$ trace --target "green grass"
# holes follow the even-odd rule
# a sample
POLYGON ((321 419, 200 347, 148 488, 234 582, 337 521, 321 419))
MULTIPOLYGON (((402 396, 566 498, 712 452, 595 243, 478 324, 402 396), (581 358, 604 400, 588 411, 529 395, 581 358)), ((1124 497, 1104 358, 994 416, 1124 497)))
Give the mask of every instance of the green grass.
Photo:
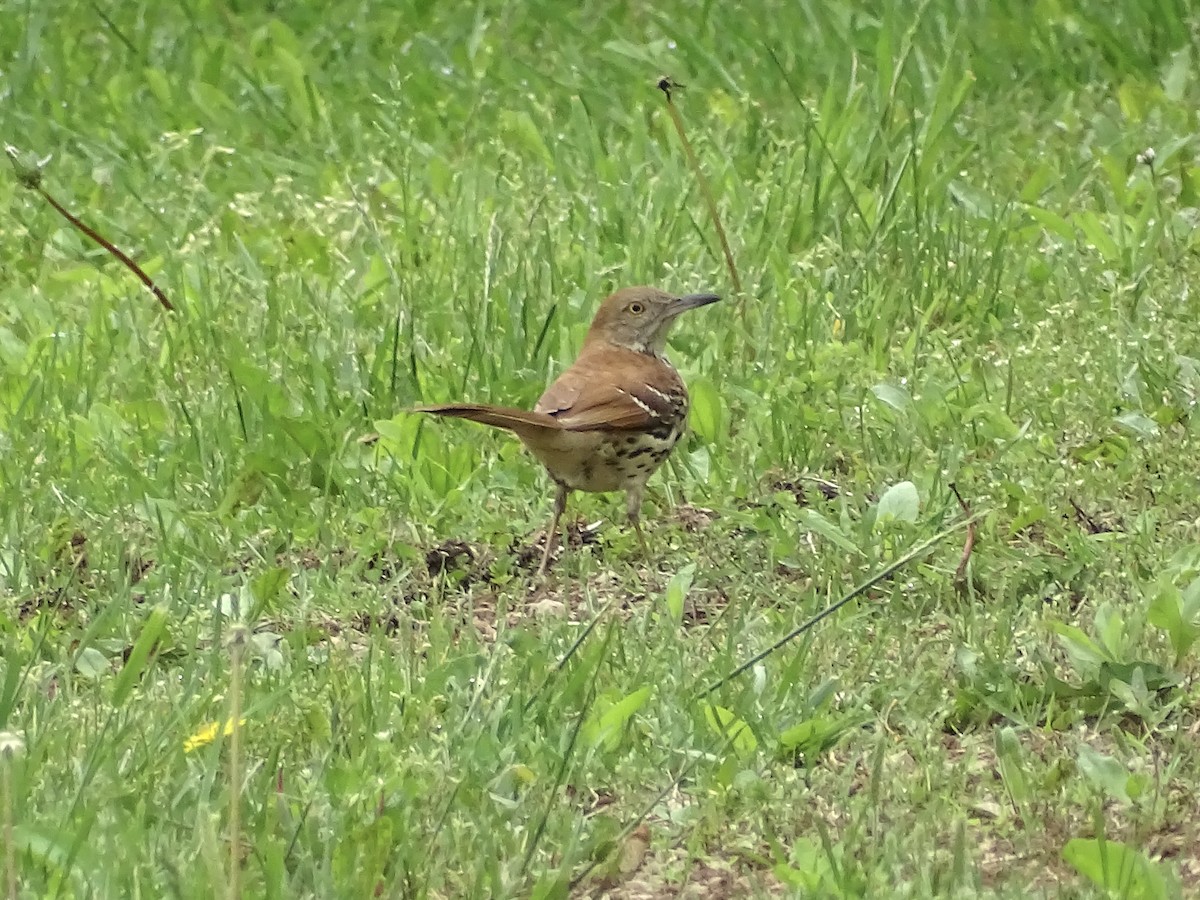
POLYGON ((1200 347, 1192 286, 1198 282, 1200 22, 1182 0, 1138 0, 1105 6, 1050 0, 604 4, 478 3, 175 4, 8 1, 0 6, 0 140, 48 162, 42 186, 148 268, 179 309, 173 314, 9 172, 0 185, 0 854, 19 897, 216 897, 237 884, 250 897, 551 897, 609 890, 611 896, 967 896, 1174 897, 1198 891, 1200 544, 1196 505, 1200 347), (551 512, 545 477, 509 436, 402 413, 414 403, 468 399, 529 405, 576 351, 596 302, 614 287, 643 283, 728 297, 679 323, 671 354, 694 392, 693 431, 648 493, 649 556, 622 524, 620 497, 574 496, 575 546, 540 583, 531 547, 551 512), (952 485, 981 517, 965 580, 957 581, 962 530, 735 678, 741 664, 962 516, 952 485), (666 72, 687 87, 675 97, 731 239, 745 292, 736 297, 702 198, 654 81, 666 72), (223 735, 235 693, 245 724, 223 735))

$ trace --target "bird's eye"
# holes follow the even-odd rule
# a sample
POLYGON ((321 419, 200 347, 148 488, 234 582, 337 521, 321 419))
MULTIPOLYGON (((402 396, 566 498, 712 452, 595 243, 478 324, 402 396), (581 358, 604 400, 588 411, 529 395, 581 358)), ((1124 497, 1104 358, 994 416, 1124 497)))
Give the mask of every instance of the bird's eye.
POLYGON ((628 306, 629 312, 636 315, 639 315, 644 312, 645 306, 640 302, 635 301, 628 306))

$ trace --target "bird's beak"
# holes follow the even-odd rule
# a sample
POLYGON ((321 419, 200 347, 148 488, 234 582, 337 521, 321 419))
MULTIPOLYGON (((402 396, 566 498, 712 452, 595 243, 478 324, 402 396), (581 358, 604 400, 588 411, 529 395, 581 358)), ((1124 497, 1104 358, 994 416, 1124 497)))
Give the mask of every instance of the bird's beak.
POLYGON ((698 293, 681 296, 677 298, 673 304, 674 312, 679 313, 711 304, 720 300, 721 296, 710 293, 698 293))

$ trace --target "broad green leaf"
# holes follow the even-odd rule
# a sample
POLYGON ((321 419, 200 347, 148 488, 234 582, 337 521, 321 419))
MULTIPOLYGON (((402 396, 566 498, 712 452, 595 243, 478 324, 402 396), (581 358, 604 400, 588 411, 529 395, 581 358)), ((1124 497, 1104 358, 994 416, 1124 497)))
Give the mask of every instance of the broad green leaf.
POLYGON ((996 752, 1002 781, 1016 807, 1020 807, 1028 800, 1030 793, 1025 773, 1026 763, 1023 757, 1021 745, 1013 728, 1007 725, 996 732, 996 752))
POLYGON ((1163 584, 1158 588, 1147 609, 1147 620, 1151 624, 1167 633, 1178 655, 1180 645, 1186 641, 1186 630, 1182 615, 1182 592, 1173 584, 1163 584))
POLYGON ((983 218, 990 218, 994 215, 995 207, 993 199, 977 187, 960 180, 952 180, 949 186, 951 196, 965 212, 972 216, 983 218))
POLYGON ((1176 656, 1176 666, 1200 638, 1200 579, 1195 579, 1182 591, 1168 580, 1161 583, 1148 607, 1147 618, 1152 625, 1167 632, 1176 656))
POLYGON ((1091 210, 1087 210, 1076 214, 1073 218, 1076 224, 1083 233, 1085 238, 1096 250, 1107 263, 1114 263, 1119 262, 1121 255, 1120 250, 1109 229, 1097 213, 1091 210))
POLYGON ((593 716, 583 730, 584 737, 591 745, 614 751, 619 746, 622 733, 631 719, 649 700, 651 693, 651 686, 643 686, 612 704, 598 714, 593 716))
POLYGON ((1152 662, 1140 660, 1129 662, 1106 661, 1101 663, 1096 677, 1098 682, 1105 690, 1109 689, 1109 682, 1118 681, 1128 685, 1140 684, 1145 690, 1157 692, 1176 686, 1182 681, 1182 677, 1177 673, 1152 662))
POLYGON ((169 106, 172 101, 172 92, 170 84, 162 70, 146 67, 143 71, 143 76, 147 85, 157 101, 164 106, 169 106))
POLYGON ((696 569, 696 563, 691 563, 680 568, 673 576, 667 586, 665 598, 668 612, 673 622, 677 625, 681 624, 683 619, 684 603, 693 581, 696 569))
POLYGON ((691 398, 690 425, 694 433, 706 444, 716 442, 721 434, 723 422, 723 410, 720 396, 714 384, 706 379, 698 378, 688 387, 691 398))
POLYGON ((904 411, 912 405, 911 395, 905 390, 897 386, 886 383, 875 384, 871 389, 872 393, 881 401, 887 405, 899 411, 904 411))
POLYGON ((1162 86, 1165 98, 1173 103, 1178 103, 1184 99, 1186 89, 1192 78, 1193 69, 1191 47, 1185 44, 1181 49, 1173 53, 1163 75, 1162 86))
POLYGON ((1098 608, 1094 618, 1094 630, 1099 642, 1107 652, 1110 659, 1119 659, 1123 654, 1124 648, 1128 645, 1130 638, 1125 618, 1118 609, 1108 602, 1102 602, 1098 608))
POLYGON ((1140 124, 1145 117, 1147 106, 1153 103, 1155 99, 1154 94, 1158 92, 1155 87, 1133 79, 1127 79, 1117 88, 1117 101, 1123 115, 1131 124, 1140 124))
POLYGON ((403 411, 390 419, 373 421, 373 425, 380 438, 380 443, 387 450, 403 458, 412 458, 417 452, 422 422, 428 421, 428 417, 403 411))
POLYGON ((1135 412, 1129 412, 1116 417, 1116 422, 1133 432, 1142 439, 1156 438, 1160 432, 1159 425, 1151 418, 1141 413, 1135 412))
POLYGON ((279 417, 276 421, 279 429, 294 441, 302 450, 310 458, 329 450, 329 435, 314 419, 295 417, 279 417))
POLYGON ((313 111, 310 105, 307 82, 307 76, 303 65, 295 55, 282 46, 276 45, 274 49, 275 70, 280 76, 289 100, 289 110, 300 119, 303 125, 311 125, 313 121, 313 111))
POLYGON ((1013 520, 1009 530, 1009 535, 1015 535, 1034 523, 1045 521, 1050 512, 1045 505, 1040 503, 1035 503, 1029 506, 1022 507, 1013 520))
POLYGON ((1078 627, 1058 621, 1051 621, 1048 626, 1058 637, 1061 644, 1071 658, 1076 668, 1086 672, 1098 668, 1101 663, 1112 660, 1110 656, 1101 645, 1096 642, 1078 627))
POLYGON ((250 583, 251 591, 255 599, 259 604, 270 605, 288 583, 291 574, 289 570, 282 567, 272 567, 254 577, 250 583))
POLYGON ((902 521, 911 523, 916 522, 919 514, 920 504, 919 494, 914 484, 910 481, 903 481, 888 488, 877 503, 876 527, 894 520, 902 521))
POLYGON ((817 839, 803 837, 794 842, 788 862, 777 862, 773 869, 774 874, 781 882, 797 891, 796 896, 807 897, 839 896, 844 892, 837 890, 837 880, 835 876, 834 863, 830 861, 830 855, 817 839))
POLYGON ((1061 177, 1057 165, 1049 161, 1042 161, 1028 160, 1029 165, 1036 165, 1028 175, 1025 184, 1020 193, 1019 198, 1023 203, 1035 203, 1047 189, 1056 185, 1061 177))
POLYGON ((87 647, 80 652, 75 661, 75 669, 83 676, 89 678, 96 678, 112 670, 108 658, 100 651, 93 647, 87 647))
POLYGON ((1069 243, 1075 243, 1076 233, 1074 226, 1064 218, 1053 212, 1036 206, 1028 206, 1025 210, 1042 228, 1069 243))
POLYGON ((983 438, 1000 441, 1011 441, 1018 437, 1020 430, 1016 424, 1003 411, 998 405, 990 403, 980 403, 969 408, 963 413, 962 420, 964 424, 974 424, 981 430, 983 438))
POLYGON ((829 715, 814 715, 789 727, 779 734, 778 747, 783 754, 801 757, 805 765, 811 765, 817 755, 834 746, 845 733, 860 726, 866 720, 859 715, 831 714, 829 715))
POLYGON ((1130 803, 1130 798, 1127 791, 1129 773, 1125 765, 1112 757, 1100 753, 1087 744, 1080 744, 1077 753, 1077 763, 1079 770, 1091 784, 1108 798, 1117 800, 1123 803, 1130 803))
POLYGON ((1107 892, 1124 900, 1166 900, 1170 896, 1165 879, 1159 869, 1141 851, 1123 844, 1099 838, 1076 838, 1067 842, 1062 851, 1063 859, 1095 884, 1107 892))
POLYGON ((704 710, 706 721, 713 731, 730 741, 736 755, 745 760, 757 750, 757 740, 748 724, 739 718, 730 709, 706 703, 704 710))
MULTIPOLYGON (((695 477, 702 482, 708 481, 711 467, 711 455, 707 446, 700 446, 686 456, 686 465, 691 468, 695 477)), ((672 457, 672 464, 681 458, 677 455, 672 457)))
POLYGON ((208 118, 215 121, 222 121, 230 114, 237 114, 236 104, 220 89, 209 83, 197 81, 191 81, 188 88, 193 102, 204 114, 208 118))

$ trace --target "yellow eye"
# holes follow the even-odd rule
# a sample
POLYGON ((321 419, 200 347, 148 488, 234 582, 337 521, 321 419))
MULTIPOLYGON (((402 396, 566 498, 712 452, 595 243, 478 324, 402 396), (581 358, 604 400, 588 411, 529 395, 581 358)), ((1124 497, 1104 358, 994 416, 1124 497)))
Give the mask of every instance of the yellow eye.
POLYGON ((636 301, 628 305, 628 311, 635 315, 639 315, 643 313, 645 308, 643 304, 636 301))

